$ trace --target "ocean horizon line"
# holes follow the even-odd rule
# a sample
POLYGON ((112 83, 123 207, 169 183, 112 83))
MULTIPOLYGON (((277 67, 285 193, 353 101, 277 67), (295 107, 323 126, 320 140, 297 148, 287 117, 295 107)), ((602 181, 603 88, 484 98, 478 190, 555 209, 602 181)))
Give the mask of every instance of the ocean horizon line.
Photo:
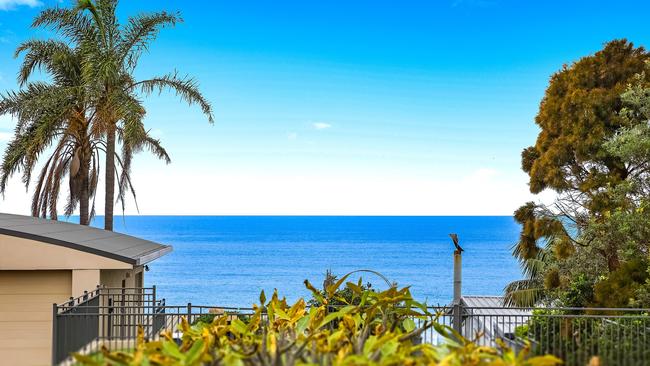
MULTIPOLYGON (((429 215, 385 214, 365 214, 361 215, 353 214, 128 214, 124 215, 116 215, 115 218, 124 217, 384 217, 388 218, 399 217, 411 217, 415 218, 420 217, 466 217, 514 217, 514 215, 496 214, 435 214, 429 215)), ((105 217, 103 215, 96 215, 93 219, 105 217)), ((78 215, 71 215, 70 218, 78 218, 78 215)))

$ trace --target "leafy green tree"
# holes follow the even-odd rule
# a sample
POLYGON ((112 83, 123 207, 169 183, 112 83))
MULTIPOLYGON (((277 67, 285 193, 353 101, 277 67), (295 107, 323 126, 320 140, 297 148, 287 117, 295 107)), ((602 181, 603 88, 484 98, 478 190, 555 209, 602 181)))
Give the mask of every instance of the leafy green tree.
POLYGON ((648 278, 648 261, 644 258, 636 258, 622 264, 620 268, 613 272, 606 278, 596 283, 594 287, 594 299, 593 304, 600 307, 631 307, 635 306, 637 302, 635 299, 640 288, 645 283, 648 278))
POLYGON ((537 194, 548 187, 559 192, 572 191, 583 193, 592 199, 590 209, 595 210, 600 209, 597 198, 599 191, 609 183, 617 183, 626 178, 629 173, 621 160, 603 149, 603 140, 610 137, 627 124, 626 119, 619 114, 623 106, 621 95, 626 89, 628 84, 635 76, 643 71, 649 56, 643 47, 636 48, 625 40, 615 40, 606 44, 603 50, 582 59, 570 66, 565 66, 552 76, 535 121, 541 129, 535 145, 525 149, 522 154, 522 169, 530 175, 530 191, 537 194))
POLYGON ((535 121, 541 129, 535 145, 525 149, 522 154, 522 168, 530 177, 530 189, 534 194, 550 188, 557 193, 557 198, 551 206, 529 202, 515 212, 515 219, 523 226, 519 241, 512 252, 521 263, 526 279, 512 283, 506 287, 507 302, 528 306, 543 300, 557 300, 561 295, 558 289, 566 289, 577 274, 576 269, 585 266, 584 274, 594 281, 604 273, 615 272, 621 265, 622 245, 620 231, 607 226, 618 225, 612 219, 613 211, 632 212, 639 201, 630 200, 637 194, 630 190, 643 176, 643 169, 623 144, 625 138, 621 133, 629 130, 638 131, 643 122, 641 105, 631 99, 639 97, 630 85, 642 90, 649 79, 644 72, 650 56, 642 47, 637 48, 625 40, 616 40, 606 44, 602 50, 563 68, 552 76, 535 121))

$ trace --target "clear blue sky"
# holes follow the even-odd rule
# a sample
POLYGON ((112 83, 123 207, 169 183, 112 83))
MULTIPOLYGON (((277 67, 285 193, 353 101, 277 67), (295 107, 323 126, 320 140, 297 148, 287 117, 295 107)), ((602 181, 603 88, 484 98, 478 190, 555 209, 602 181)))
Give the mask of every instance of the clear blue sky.
MULTIPOLYGON (((147 124, 170 151, 173 162, 169 167, 144 154, 137 157, 135 179, 142 214, 508 214, 530 197, 519 161, 520 149, 533 143, 538 130, 532 122, 550 75, 563 65, 598 50, 608 40, 625 37, 639 45, 648 45, 650 30, 647 21, 650 7, 646 2, 564 1, 461 1, 263 1, 121 1, 120 16, 153 10, 180 11, 185 21, 174 29, 164 30, 142 61, 136 75, 142 78, 175 70, 195 76, 215 109, 216 124, 210 127, 196 108, 189 108, 169 96, 149 98, 147 124)), ((0 0, 0 90, 13 89, 19 60, 11 58, 16 45, 31 37, 46 37, 47 33, 29 29, 29 22, 42 7, 57 4, 52 0, 0 0)), ((4 203, 4 211, 27 212, 29 197, 16 179, 4 203)), ((10 136, 11 121, 5 117, 0 124, 0 141, 10 136)))

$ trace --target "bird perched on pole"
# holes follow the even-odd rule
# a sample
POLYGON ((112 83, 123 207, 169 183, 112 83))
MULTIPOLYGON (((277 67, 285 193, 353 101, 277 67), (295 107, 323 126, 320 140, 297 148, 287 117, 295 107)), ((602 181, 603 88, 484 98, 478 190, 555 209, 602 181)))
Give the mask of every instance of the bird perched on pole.
POLYGON ((450 238, 451 238, 456 249, 456 253, 459 254, 464 251, 460 246, 459 244, 458 235, 454 233, 450 234, 449 233, 450 238))

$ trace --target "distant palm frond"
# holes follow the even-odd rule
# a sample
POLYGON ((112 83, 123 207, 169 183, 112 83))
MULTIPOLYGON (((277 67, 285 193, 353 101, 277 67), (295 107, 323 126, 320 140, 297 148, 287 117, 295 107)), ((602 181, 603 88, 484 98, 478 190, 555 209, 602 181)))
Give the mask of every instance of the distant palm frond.
POLYGON ((532 307, 539 303, 544 297, 545 292, 542 284, 540 281, 532 279, 525 279, 523 280, 514 281, 507 285, 504 290, 504 305, 509 306, 532 307))

